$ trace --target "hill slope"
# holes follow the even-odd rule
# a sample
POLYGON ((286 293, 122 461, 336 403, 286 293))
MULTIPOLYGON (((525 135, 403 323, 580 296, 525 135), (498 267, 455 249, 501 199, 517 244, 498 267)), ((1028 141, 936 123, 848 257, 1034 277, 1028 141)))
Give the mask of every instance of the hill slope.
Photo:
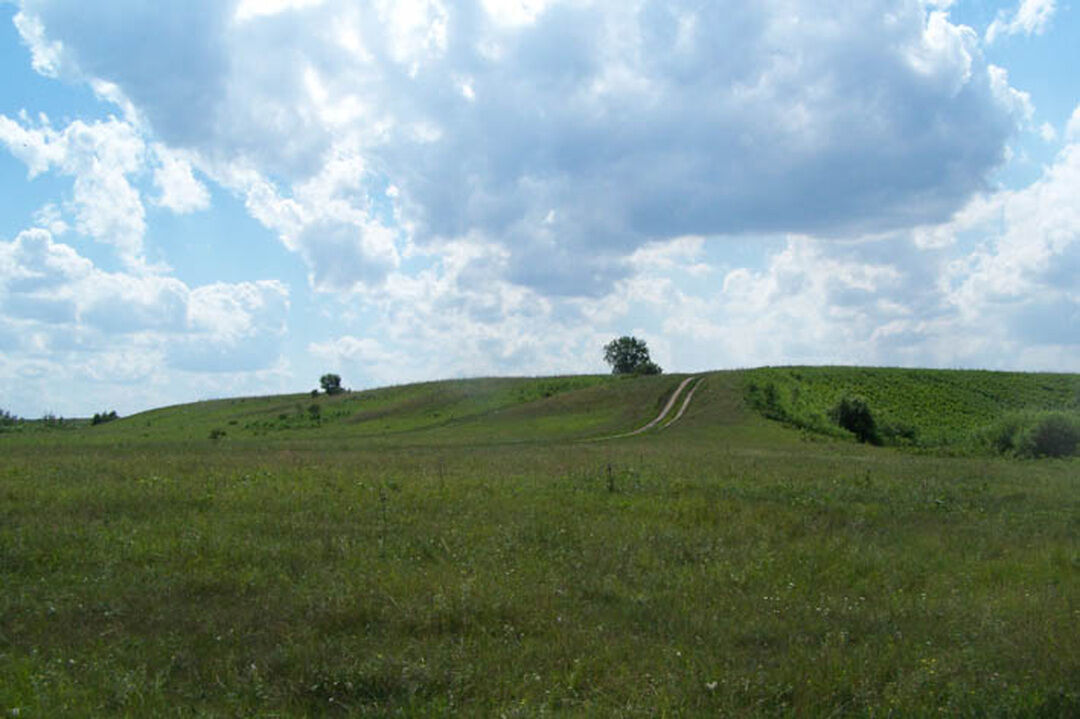
POLYGON ((480 443, 561 440, 603 436, 635 428, 643 417, 651 418, 681 379, 679 375, 619 379, 608 374, 536 378, 487 378, 419 383, 328 396, 304 394, 213 400, 152 410, 88 429, 80 434, 106 441, 163 441, 207 439, 212 432, 229 441, 262 438, 298 441, 333 440, 414 444, 480 443))
POLYGON ((838 367, 779 367, 745 371, 747 401, 765 415, 808 430, 828 434, 844 434, 828 415, 843 397, 861 397, 869 405, 886 441, 932 447, 980 444, 1010 417, 1029 416, 1043 412, 1056 412, 1071 416, 1080 415, 1080 375, 956 370, 838 367))
MULTIPOLYGON (((538 378, 486 378, 418 383, 329 396, 304 394, 213 400, 153 410, 94 427, 82 426, 74 432, 30 432, 37 438, 72 434, 89 443, 203 441, 213 437, 234 441, 359 442, 370 445, 451 445, 562 441, 603 438, 636 429, 654 417, 686 375, 627 377, 587 375, 538 378)), ((871 409, 886 444, 985 451, 1006 428, 1023 424, 1016 419, 1050 411, 1060 412, 1080 427, 1080 375, 849 367, 784 367, 709 373, 675 431, 725 437, 730 441, 773 442, 796 439, 798 435, 771 430, 761 417, 822 437, 851 438, 829 415, 842 397, 862 397, 871 409)))

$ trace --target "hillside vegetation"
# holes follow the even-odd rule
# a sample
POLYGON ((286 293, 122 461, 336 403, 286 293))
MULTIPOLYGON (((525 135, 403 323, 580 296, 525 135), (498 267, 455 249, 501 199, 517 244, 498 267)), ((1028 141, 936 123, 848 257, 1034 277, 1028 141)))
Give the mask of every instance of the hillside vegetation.
POLYGON ((838 367, 759 368, 745 373, 747 402, 767 417, 819 434, 842 436, 846 434, 829 414, 845 396, 863 398, 874 414, 882 443, 931 448, 949 448, 960 451, 1019 449, 1005 440, 1010 427, 1015 434, 1051 413, 1069 418, 1080 435, 1080 375, 1065 374, 838 367))
MULTIPOLYGON (((218 440, 250 441, 268 438, 300 442, 340 440, 371 442, 402 442, 445 443, 539 441, 596 436, 632 429, 637 421, 658 411, 664 396, 678 384, 680 375, 648 377, 633 381, 608 375, 535 378, 491 378, 430 382, 329 395, 302 394, 213 400, 157 409, 63 436, 64 441, 91 442, 152 442, 207 439, 213 432, 218 440)), ((45 441, 58 434, 35 432, 33 441, 45 441)), ((88 424, 68 421, 68 428, 88 424)), ((25 426, 24 430, 48 428, 25 426)))
MULTIPOLYGON (((1074 717, 1080 715, 1080 638, 1076 626, 1080 579, 1080 458, 1022 460, 992 452, 870 447, 837 430, 809 430, 764 418, 746 399, 771 382, 788 406, 827 412, 843 394, 858 392, 883 417, 918 380, 889 395, 873 378, 908 381, 908 370, 774 369, 708 373, 683 418, 666 429, 607 441, 654 418, 683 376, 489 379, 438 382, 335 395, 229 399, 165 408, 96 425, 22 426, 0 435, 0 716, 925 716, 1074 717)), ((1068 409, 1076 376, 930 374, 944 400, 903 416, 922 436, 948 419, 946 442, 994 421, 994 411, 978 399, 997 382, 1004 412, 1068 409), (976 409, 955 408, 968 395, 976 409)))

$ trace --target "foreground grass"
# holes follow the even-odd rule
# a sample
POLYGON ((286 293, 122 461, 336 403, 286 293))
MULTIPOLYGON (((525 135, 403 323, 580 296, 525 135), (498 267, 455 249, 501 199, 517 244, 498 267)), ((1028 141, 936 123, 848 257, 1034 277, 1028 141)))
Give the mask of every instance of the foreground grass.
POLYGON ((31 442, 6 441, 0 481, 0 709, 23 716, 416 714, 657 716, 663 714, 1073 716, 1080 712, 1080 462, 910 456, 846 443, 810 442, 739 412, 735 388, 714 375, 680 425, 657 435, 605 443, 482 441, 473 429, 470 444, 426 445, 405 433, 401 445, 349 443, 308 433, 230 441, 52 444, 45 453, 31 442))

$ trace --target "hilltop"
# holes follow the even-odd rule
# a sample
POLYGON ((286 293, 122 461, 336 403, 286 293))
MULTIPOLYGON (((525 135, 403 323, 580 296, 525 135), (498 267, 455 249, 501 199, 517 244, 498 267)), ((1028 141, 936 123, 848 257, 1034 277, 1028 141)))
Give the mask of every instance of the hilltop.
MULTIPOLYGON (((329 395, 312 393, 221 399, 160 408, 85 429, 78 442, 194 441, 210 438, 229 442, 279 440, 296 442, 351 441, 380 444, 439 445, 577 441, 615 436, 637 429, 654 417, 688 374, 635 377, 607 375, 467 379, 426 382, 329 395)), ((1024 433, 1051 413, 1080 428, 1080 375, 1039 373, 851 367, 778 367, 701 373, 702 382, 679 429, 686 432, 735 431, 746 439, 783 441, 768 424, 796 430, 803 439, 850 440, 854 436, 838 425, 833 410, 844 397, 860 397, 874 415, 879 443, 910 448, 967 452, 994 449, 1007 452, 1017 449, 1024 433)))

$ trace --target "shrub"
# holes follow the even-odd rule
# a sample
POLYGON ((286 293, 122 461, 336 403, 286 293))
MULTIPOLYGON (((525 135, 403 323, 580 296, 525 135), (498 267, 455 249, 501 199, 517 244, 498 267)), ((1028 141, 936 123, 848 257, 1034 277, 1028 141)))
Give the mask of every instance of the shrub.
POLYGON ((209 439, 216 441, 227 435, 226 434, 226 430, 219 428, 215 428, 210 430, 209 435, 209 439))
POLYGON ((884 442, 896 445, 914 445, 918 443, 918 431, 916 427, 908 423, 897 421, 883 422, 879 425, 879 435, 884 442))
POLYGON ((91 425, 97 425, 113 421, 119 418, 117 413, 114 409, 113 411, 98 413, 94 414, 91 421, 91 425))
POLYGON ((1011 414, 1002 418, 985 430, 984 435, 987 443, 998 453, 1007 454, 1015 452, 1017 448, 1017 439, 1024 425, 1023 417, 1018 414, 1011 414))
POLYGON ((1033 457, 1064 457, 1074 454, 1080 441, 1080 421, 1061 412, 1041 414, 1035 421, 1022 429, 1018 436, 1017 450, 1022 456, 1033 457))
POLYGON ((865 400, 859 397, 844 396, 830 412, 831 418, 841 427, 853 433, 860 442, 868 443, 877 445, 881 443, 874 417, 868 404, 865 400))
POLYGON ((1038 413, 1015 413, 1006 415, 984 432, 984 440, 999 453, 1031 458, 1042 457, 1062 457, 1076 454, 1080 444, 1080 416, 1062 412, 1042 412, 1038 413))
POLYGON ((770 382, 762 387, 752 382, 748 388, 747 399, 749 404, 766 418, 781 421, 788 421, 788 414, 782 405, 776 385, 770 382))

